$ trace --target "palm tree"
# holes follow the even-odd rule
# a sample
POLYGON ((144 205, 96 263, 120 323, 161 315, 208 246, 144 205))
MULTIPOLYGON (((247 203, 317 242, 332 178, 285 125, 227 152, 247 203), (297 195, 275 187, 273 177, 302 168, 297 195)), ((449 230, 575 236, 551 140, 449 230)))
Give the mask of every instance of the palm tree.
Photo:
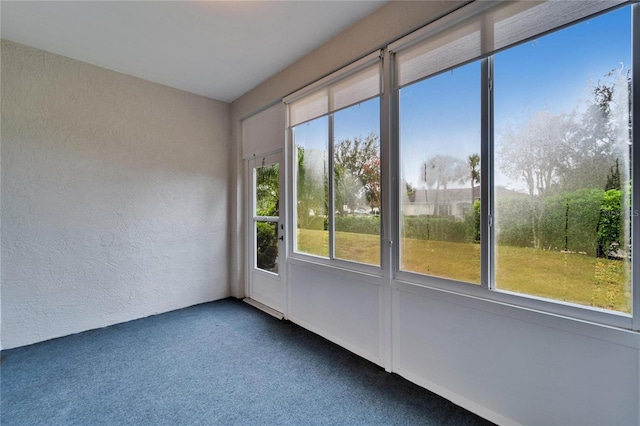
POLYGON ((426 184, 430 189, 435 183, 436 187, 436 194, 433 213, 435 215, 439 214, 439 197, 440 188, 442 188, 443 196, 446 201, 448 185, 453 182, 462 182, 467 180, 463 177, 466 175, 464 160, 448 155, 436 155, 423 163, 422 168, 422 173, 426 184))
POLYGON ((475 184, 480 184, 480 158, 479 154, 475 153, 468 156, 468 166, 470 170, 471 178, 471 205, 472 207, 475 201, 474 192, 475 184))

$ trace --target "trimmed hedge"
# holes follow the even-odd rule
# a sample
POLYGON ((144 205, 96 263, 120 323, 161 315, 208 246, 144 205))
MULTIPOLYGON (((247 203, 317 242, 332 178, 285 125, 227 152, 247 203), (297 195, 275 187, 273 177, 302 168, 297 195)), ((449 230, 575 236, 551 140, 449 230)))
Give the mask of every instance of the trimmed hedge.
POLYGON ((620 190, 614 189, 606 191, 599 189, 583 189, 551 196, 541 203, 537 203, 529 197, 516 197, 497 200, 497 206, 499 230, 497 234, 499 244, 527 247, 533 247, 533 229, 536 212, 540 212, 539 226, 541 248, 548 250, 565 250, 585 253, 591 256, 608 256, 612 243, 617 242, 623 247, 625 221, 622 216, 621 201, 622 194, 620 190))
POLYGON ((598 189, 584 189, 549 197, 544 204, 544 210, 541 222, 542 248, 553 250, 567 250, 577 252, 584 252, 590 255, 596 255, 598 250, 598 230, 600 218, 600 212, 605 192, 598 189))
MULTIPOLYGON (((446 218, 426 216, 403 216, 403 238, 436 240, 456 242, 473 242, 475 231, 473 224, 471 227, 466 221, 457 220, 450 218, 446 218)), ((380 235, 380 216, 366 216, 336 216, 335 221, 336 232, 349 232, 365 234, 380 235)), ((316 224, 316 226, 305 229, 324 229, 316 224)), ((479 204, 477 217, 479 227, 479 204)))
POLYGON ((336 231, 378 235, 380 234, 380 216, 336 216, 335 221, 335 225, 336 231))
POLYGON ((597 237, 598 239, 598 256, 604 257, 615 256, 616 248, 612 247, 612 243, 617 242, 619 246, 623 251, 627 249, 625 241, 628 241, 629 236, 625 234, 624 226, 625 224, 622 215, 622 194, 620 190, 616 189, 612 189, 605 192, 604 196, 600 209, 600 214, 597 237))
POLYGON ((525 247, 533 247, 533 215, 534 207, 529 197, 519 196, 511 198, 500 198, 496 200, 496 218, 495 222, 498 227, 496 234, 498 244, 525 247))
POLYGON ((474 203, 473 208, 469 210, 465 216, 465 224, 466 240, 475 243, 480 243, 480 230, 481 212, 481 208, 480 201, 476 200, 474 203))
MULTIPOLYGON (((617 242, 622 247, 625 236, 621 205, 621 190, 582 189, 549 197, 545 201, 525 196, 498 199, 496 207, 497 214, 496 222, 499 226, 496 235, 498 244, 525 247, 534 247, 534 221, 538 221, 541 248, 548 250, 565 250, 584 253, 595 256, 608 256, 612 243, 617 242)), ((452 217, 410 216, 402 216, 402 238, 457 242, 480 242, 480 202, 476 201, 463 220, 457 220, 452 217)), ((364 216, 336 216, 335 221, 336 231, 380 235, 380 216, 364 216)), ((322 217, 314 217, 307 229, 327 230, 327 219, 322 217)))
POLYGON ((467 236, 465 221, 448 218, 425 216, 404 216, 402 226, 403 230, 402 233, 404 238, 456 242, 472 242, 471 238, 467 236))
POLYGON ((327 230, 326 218, 323 216, 309 216, 306 221, 306 223, 303 227, 299 222, 298 227, 303 229, 318 230, 327 230))

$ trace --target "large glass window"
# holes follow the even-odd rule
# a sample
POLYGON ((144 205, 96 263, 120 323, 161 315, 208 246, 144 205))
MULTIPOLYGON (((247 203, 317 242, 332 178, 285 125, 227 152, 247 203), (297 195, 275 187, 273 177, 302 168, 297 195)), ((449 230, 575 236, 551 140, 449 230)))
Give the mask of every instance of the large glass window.
POLYGON ((631 145, 630 122, 631 90, 631 16, 627 7, 531 41, 496 54, 494 58, 495 161, 494 192, 495 232, 495 288, 627 313, 631 312, 631 247, 630 243, 631 145))
POLYGON ((481 139, 480 62, 476 61, 402 88, 400 92, 400 144, 401 148, 400 187, 400 268, 406 271, 453 279, 476 284, 480 284, 480 157, 481 139))
POLYGON ((381 201, 379 117, 379 97, 294 127, 292 131, 297 158, 296 175, 297 236, 295 251, 302 253, 375 265, 380 265, 380 205, 381 201), (329 179, 329 167, 333 170, 331 183, 329 179), (328 151, 331 140, 332 156, 328 151), (330 209, 330 197, 332 201, 333 213, 330 209))
POLYGON ((614 8, 614 3, 586 1, 581 9, 570 2, 503 2, 495 4, 474 3, 453 13, 449 25, 435 23, 393 44, 398 108, 399 163, 397 180, 399 239, 397 272, 402 279, 443 287, 465 288, 457 283, 480 284, 482 289, 466 288, 473 294, 494 290, 494 298, 573 313, 576 307, 590 307, 594 316, 603 311, 629 315, 633 311, 631 233, 634 208, 632 204, 633 144, 632 88, 633 84, 632 11, 637 5, 614 8), (554 27, 575 22, 557 31, 554 27))
POLYGON ((325 258, 318 262, 350 267, 341 261, 357 263, 356 269, 372 271, 367 265, 381 266, 381 259, 389 259, 395 279, 437 287, 586 319, 633 327, 632 224, 637 207, 632 205, 633 147, 633 41, 632 13, 638 5, 617 6, 611 2, 583 2, 578 9, 573 2, 475 2, 388 46, 394 71, 393 94, 383 97, 389 110, 398 113, 381 127, 391 129, 389 146, 381 133, 380 61, 376 53, 286 98, 292 139, 295 225, 294 253, 325 258), (389 168, 392 194, 383 193, 380 154, 386 152, 399 162, 389 168), (391 203, 397 208, 389 219, 379 214, 391 203), (389 244, 381 244, 382 224, 388 225, 389 244))
POLYGON ((380 112, 381 70, 379 53, 374 53, 284 100, 289 106, 289 120, 293 145, 296 219, 296 234, 293 251, 302 254, 378 266, 381 260, 380 243, 381 178, 380 143, 380 112))
POLYGON ((329 243, 328 220, 329 205, 328 192, 329 164, 328 141, 328 117, 324 116, 295 127, 292 132, 295 143, 296 171, 296 206, 297 212, 296 251, 303 253, 326 257, 329 257, 329 243))
POLYGON ((379 119, 380 115, 380 100, 376 98, 337 112, 333 116, 333 182, 335 241, 335 258, 376 265, 380 265, 380 214, 381 200, 379 119))

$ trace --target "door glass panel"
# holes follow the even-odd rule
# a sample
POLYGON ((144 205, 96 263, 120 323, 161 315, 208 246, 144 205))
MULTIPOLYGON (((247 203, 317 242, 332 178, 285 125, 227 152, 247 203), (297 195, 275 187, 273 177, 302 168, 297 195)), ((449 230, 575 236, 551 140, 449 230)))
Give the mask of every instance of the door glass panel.
POLYGON ((275 217, 279 216, 279 163, 256 168, 256 216, 270 216, 275 217))
POLYGON ((279 163, 275 163, 255 168, 255 215, 258 217, 268 217, 272 220, 255 220, 255 262, 256 268, 278 274, 278 227, 279 205, 279 163))
POLYGON ((256 221, 256 267, 263 270, 274 273, 278 273, 278 222, 270 222, 256 221))

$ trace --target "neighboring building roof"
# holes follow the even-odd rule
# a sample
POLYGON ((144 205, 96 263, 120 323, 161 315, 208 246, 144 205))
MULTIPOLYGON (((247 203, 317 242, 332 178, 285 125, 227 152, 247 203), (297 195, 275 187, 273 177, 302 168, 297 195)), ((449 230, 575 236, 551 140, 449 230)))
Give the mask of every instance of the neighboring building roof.
MULTIPOLYGON (((415 196, 411 202, 416 203, 432 203, 438 201, 438 203, 451 203, 470 202, 471 198, 471 187, 467 188, 453 188, 445 190, 443 189, 419 189, 415 190, 415 196)), ((527 196, 527 194, 499 186, 495 188, 495 195, 498 198, 513 197, 520 197, 527 196)), ((481 196, 481 187, 476 185, 473 189, 473 200, 479 200, 481 196)))

